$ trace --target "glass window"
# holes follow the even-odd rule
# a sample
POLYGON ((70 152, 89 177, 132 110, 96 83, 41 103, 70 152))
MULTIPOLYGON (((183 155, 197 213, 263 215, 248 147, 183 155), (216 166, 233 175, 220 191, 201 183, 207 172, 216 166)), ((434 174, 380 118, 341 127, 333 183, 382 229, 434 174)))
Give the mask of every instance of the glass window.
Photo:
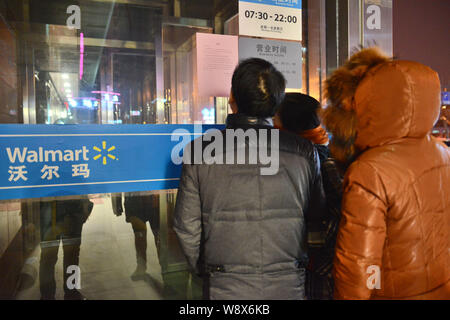
MULTIPOLYGON (((0 0, 0 124, 82 125, 131 124, 135 125, 213 123, 224 123, 229 110, 228 97, 204 97, 199 95, 196 85, 195 33, 238 34, 238 1, 218 0, 0 0)), ((200 299, 202 282, 190 273, 172 227, 176 190, 153 191, 27 199, 1 200, 0 208, 0 299, 77 299, 83 296, 89 299, 200 299), (77 286, 71 277, 78 266, 81 277, 81 290, 67 287, 67 281, 77 286)), ((327 73, 343 60, 337 57, 340 52, 349 52, 336 28, 344 30, 343 21, 353 21, 349 16, 329 1, 302 0, 302 51, 298 58, 302 65, 302 91, 319 99, 323 96, 322 83, 327 73)))

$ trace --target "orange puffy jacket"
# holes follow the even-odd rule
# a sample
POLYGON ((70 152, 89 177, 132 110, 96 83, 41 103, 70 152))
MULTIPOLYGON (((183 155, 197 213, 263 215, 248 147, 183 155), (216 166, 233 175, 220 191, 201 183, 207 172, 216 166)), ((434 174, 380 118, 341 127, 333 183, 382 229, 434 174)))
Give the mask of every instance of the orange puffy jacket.
POLYGON ((337 134, 330 149, 343 160, 351 161, 345 177, 340 228, 338 233, 334 263, 335 291, 334 296, 338 299, 450 299, 450 150, 429 134, 438 118, 440 109, 440 83, 437 73, 422 64, 406 61, 393 61, 382 56, 375 50, 366 49, 352 58, 327 81, 327 97, 332 103, 325 113, 324 124, 337 134))

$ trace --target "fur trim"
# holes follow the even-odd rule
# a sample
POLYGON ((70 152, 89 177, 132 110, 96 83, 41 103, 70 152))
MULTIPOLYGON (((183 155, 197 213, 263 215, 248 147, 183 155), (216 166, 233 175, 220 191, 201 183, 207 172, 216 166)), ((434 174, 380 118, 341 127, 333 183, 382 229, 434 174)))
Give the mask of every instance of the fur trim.
POLYGON ((321 115, 324 124, 329 132, 331 132, 333 136, 329 145, 330 153, 336 160, 345 166, 351 162, 352 162, 356 152, 354 144, 356 136, 356 113, 352 110, 348 111, 335 106, 330 106, 327 108, 322 110, 321 115))
POLYGON ((364 49, 354 55, 341 67, 332 73, 332 74, 325 82, 325 96, 329 106, 321 111, 321 116, 324 124, 328 131, 333 134, 330 146, 330 152, 335 159, 345 165, 347 165, 356 157, 357 153, 354 143, 356 136, 356 127, 357 121, 353 103, 357 88, 370 69, 391 60, 385 56, 377 49, 373 48, 364 49))
POLYGON ((325 97, 331 106, 338 106, 348 110, 352 110, 352 101, 358 86, 369 70, 378 65, 390 61, 390 59, 385 56, 376 48, 370 48, 368 49, 364 49, 354 55, 341 67, 332 73, 331 77, 328 78, 325 83, 325 97))

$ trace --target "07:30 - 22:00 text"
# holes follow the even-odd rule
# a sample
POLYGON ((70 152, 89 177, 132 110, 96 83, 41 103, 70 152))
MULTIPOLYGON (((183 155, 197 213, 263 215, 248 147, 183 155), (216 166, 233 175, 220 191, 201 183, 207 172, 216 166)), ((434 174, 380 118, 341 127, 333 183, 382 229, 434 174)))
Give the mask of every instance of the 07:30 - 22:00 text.
POLYGON ((298 20, 296 16, 285 15, 281 14, 276 14, 270 15, 266 12, 261 12, 249 10, 245 10, 245 18, 263 20, 267 20, 272 19, 277 22, 297 23, 298 20))

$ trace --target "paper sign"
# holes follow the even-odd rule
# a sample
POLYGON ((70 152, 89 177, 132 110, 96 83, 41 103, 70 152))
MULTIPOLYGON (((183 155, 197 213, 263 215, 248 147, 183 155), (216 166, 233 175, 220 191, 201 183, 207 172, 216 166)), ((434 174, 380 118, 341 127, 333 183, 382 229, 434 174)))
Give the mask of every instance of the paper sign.
POLYGON ((245 36, 250 36, 300 41, 302 40, 302 4, 301 0, 239 0, 239 34, 245 36))
POLYGON ((223 35, 200 33, 196 33, 197 53, 197 63, 198 85, 199 95, 207 97, 209 96, 216 97, 228 97, 230 92, 232 75, 238 63, 238 36, 223 35))
POLYGON ((241 60, 254 57, 266 60, 272 63, 285 77, 287 81, 286 88, 293 89, 302 89, 302 48, 300 43, 296 42, 281 41, 245 38, 239 38, 239 59, 241 60))

